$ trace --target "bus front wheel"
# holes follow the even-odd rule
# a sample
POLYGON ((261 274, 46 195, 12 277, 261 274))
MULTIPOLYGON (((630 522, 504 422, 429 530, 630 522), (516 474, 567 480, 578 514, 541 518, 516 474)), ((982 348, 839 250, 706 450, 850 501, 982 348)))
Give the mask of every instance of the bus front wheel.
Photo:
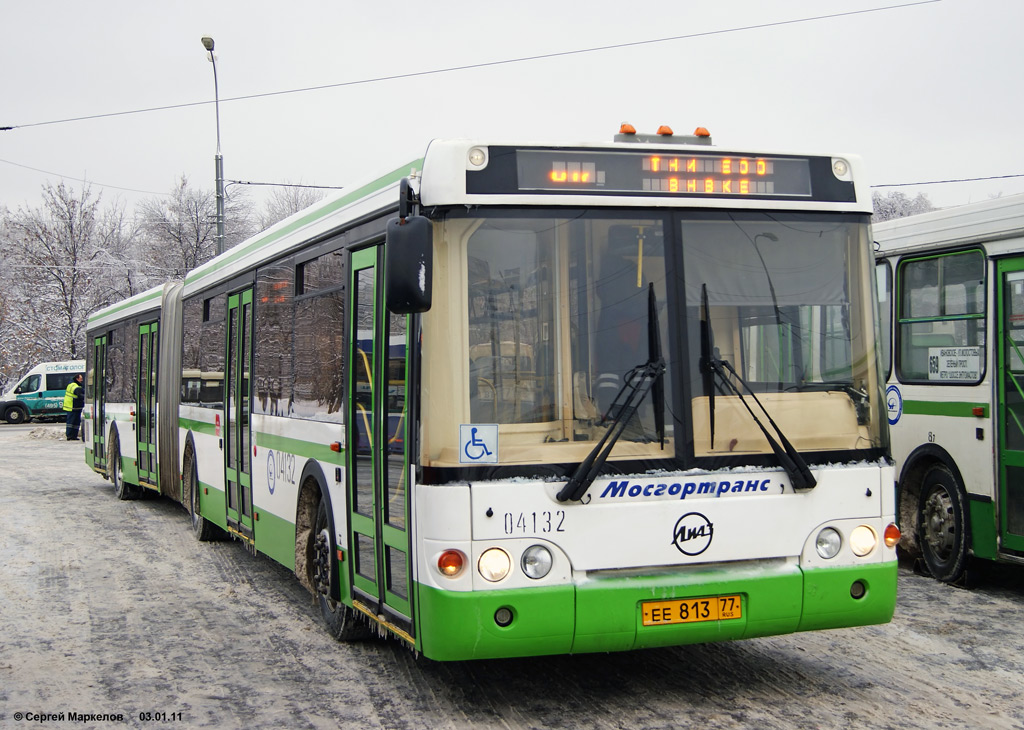
POLYGON ((328 511, 326 499, 321 498, 312 535, 312 584, 315 590, 322 616, 329 632, 336 640, 346 642, 368 638, 370 634, 368 626, 357 616, 355 609, 349 607, 335 598, 338 570, 334 556, 333 539, 333 521, 328 511))
POLYGON ((920 494, 918 512, 918 536, 924 562, 933 577, 943 582, 954 583, 964 576, 968 560, 967 519, 963 489, 950 469, 941 463, 930 467, 924 477, 920 494))

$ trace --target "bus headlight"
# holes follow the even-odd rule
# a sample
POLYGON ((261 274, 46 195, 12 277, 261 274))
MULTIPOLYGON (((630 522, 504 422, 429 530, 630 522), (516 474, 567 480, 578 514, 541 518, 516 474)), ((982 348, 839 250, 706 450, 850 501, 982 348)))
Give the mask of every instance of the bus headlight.
POLYGON ((478 569, 482 577, 489 582, 497 582, 503 580, 510 573, 511 563, 509 555, 503 550, 499 548, 490 548, 481 555, 478 561, 478 569))
POLYGON ((536 579, 540 579, 546 576, 550 572, 553 562, 552 554, 544 545, 533 545, 524 551, 521 562, 522 570, 529 578, 536 579))
POLYGON ((831 559, 837 555, 842 545, 842 539, 839 533, 836 529, 830 527, 826 527, 819 532, 816 539, 816 551, 823 559, 831 559))
POLYGON ((878 541, 876 534, 873 529, 865 525, 860 525, 853 529, 850 535, 850 546, 853 553, 859 557, 864 557, 874 550, 878 541))

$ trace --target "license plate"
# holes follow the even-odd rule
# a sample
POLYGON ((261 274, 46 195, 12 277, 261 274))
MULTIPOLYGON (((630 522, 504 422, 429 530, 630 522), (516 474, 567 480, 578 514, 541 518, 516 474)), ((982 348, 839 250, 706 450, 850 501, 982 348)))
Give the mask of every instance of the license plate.
POLYGON ((648 601, 642 603, 642 624, 646 626, 737 619, 742 617, 741 600, 740 595, 727 595, 690 599, 680 599, 660 601, 648 601))

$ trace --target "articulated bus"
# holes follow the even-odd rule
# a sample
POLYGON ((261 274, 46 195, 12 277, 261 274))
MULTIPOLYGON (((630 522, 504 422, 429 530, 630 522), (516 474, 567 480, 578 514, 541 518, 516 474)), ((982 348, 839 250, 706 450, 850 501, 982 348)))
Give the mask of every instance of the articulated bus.
POLYGON ((345 641, 382 631, 435 661, 614 651, 889 622, 896 600, 895 493, 876 333, 870 197, 857 157, 718 149, 706 133, 642 135, 626 127, 611 143, 556 144, 432 141, 423 158, 294 215, 187 274, 185 279, 97 312, 90 321, 88 462, 119 485, 123 499, 151 489, 183 503, 199 540, 232 538, 290 568, 316 599, 332 636, 345 641))
POLYGON ((888 382, 886 401, 898 481, 898 514, 903 533, 901 548, 920 559, 920 563, 934 578, 951 583, 964 580, 970 557, 1024 563, 1024 194, 879 223, 874 227, 880 307, 888 382))
POLYGON ((82 436, 86 444, 86 461, 94 469, 109 477, 119 499, 130 499, 140 496, 146 488, 180 498, 176 422, 179 391, 177 373, 180 369, 180 283, 167 283, 100 310, 89 318, 82 436), (161 342, 161 321, 165 317, 173 330, 161 342))

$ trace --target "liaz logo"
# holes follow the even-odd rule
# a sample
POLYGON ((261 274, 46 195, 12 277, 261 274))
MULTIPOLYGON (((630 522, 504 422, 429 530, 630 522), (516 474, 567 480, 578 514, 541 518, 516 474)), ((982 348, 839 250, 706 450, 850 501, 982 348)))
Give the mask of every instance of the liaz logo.
POLYGON ((685 514, 678 520, 674 528, 673 543, 680 552, 689 556, 699 555, 707 549, 712 541, 714 529, 712 524, 702 513, 693 512, 685 514))

